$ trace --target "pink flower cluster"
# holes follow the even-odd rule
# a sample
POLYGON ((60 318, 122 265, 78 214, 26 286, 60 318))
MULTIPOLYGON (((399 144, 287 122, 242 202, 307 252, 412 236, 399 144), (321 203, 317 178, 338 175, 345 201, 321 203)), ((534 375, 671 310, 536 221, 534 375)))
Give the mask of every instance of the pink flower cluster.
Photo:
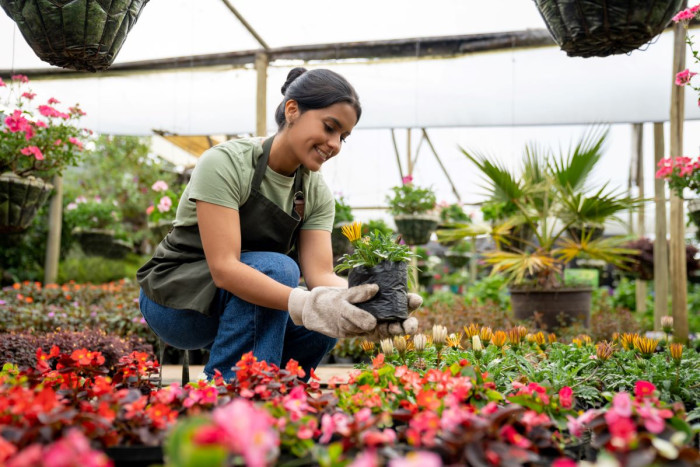
POLYGON ((60 467, 78 465, 85 467, 104 467, 113 465, 107 456, 102 452, 91 449, 89 442, 79 430, 71 429, 66 436, 50 445, 44 446, 37 444, 33 444, 18 453, 15 447, 0 437, 0 464, 9 467, 60 467))
POLYGON ((694 161, 689 157, 681 156, 679 157, 661 159, 657 165, 659 168, 656 173, 656 178, 663 178, 665 179, 669 177, 674 173, 674 169, 677 169, 677 172, 680 177, 685 177, 692 174, 697 170, 700 169, 700 156, 694 161))
POLYGON ((627 451, 635 444, 642 428, 655 436, 665 430, 666 420, 674 416, 673 411, 663 407, 656 395, 656 388, 652 383, 645 381, 638 381, 635 386, 634 398, 627 392, 619 392, 612 398, 610 409, 595 409, 587 411, 577 418, 569 417, 568 428, 573 435, 578 437, 582 436, 584 429, 597 419, 603 416, 610 436, 607 447, 613 451, 627 451))
POLYGON ((698 12, 700 12, 700 4, 687 8, 677 13, 671 20, 677 23, 683 21, 688 21, 693 19, 698 12))
POLYGON ((233 454, 242 455, 248 465, 252 467, 263 467, 268 465, 269 461, 277 457, 279 448, 279 439, 274 420, 265 409, 256 407, 255 403, 239 397, 229 404, 215 409, 212 415, 213 425, 208 425, 198 429, 193 439, 194 443, 199 445, 218 444, 225 447, 233 454))

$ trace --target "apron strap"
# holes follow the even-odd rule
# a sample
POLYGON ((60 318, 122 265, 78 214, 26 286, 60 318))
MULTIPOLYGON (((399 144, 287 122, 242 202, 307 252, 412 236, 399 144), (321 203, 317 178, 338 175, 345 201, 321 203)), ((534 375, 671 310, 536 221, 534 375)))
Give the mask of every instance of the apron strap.
POLYGON ((263 150, 262 154, 259 158, 256 165, 254 176, 250 187, 258 191, 260 190, 260 186, 266 171, 268 163, 271 146, 275 136, 273 135, 272 137, 268 138, 264 141, 262 146, 263 150))

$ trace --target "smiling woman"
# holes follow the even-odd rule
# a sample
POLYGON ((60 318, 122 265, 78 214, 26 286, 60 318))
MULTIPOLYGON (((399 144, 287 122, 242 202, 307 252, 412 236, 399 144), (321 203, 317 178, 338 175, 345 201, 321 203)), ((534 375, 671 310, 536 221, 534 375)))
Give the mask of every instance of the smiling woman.
MULTIPOLYGON (((334 346, 337 338, 361 335, 377 338, 392 333, 408 334, 416 331, 417 321, 410 317, 390 329, 378 327, 375 317, 354 305, 372 298, 377 293, 378 285, 371 283, 349 288, 347 281, 334 274, 331 241, 335 202, 319 171, 325 162, 339 153, 342 145, 360 118, 361 109, 356 91, 343 77, 329 70, 294 68, 281 89, 284 97, 276 112, 278 133, 267 139, 247 138, 228 141, 205 152, 199 160, 179 203, 173 229, 158 246, 152 259, 137 274, 141 288, 140 306, 145 319, 156 334, 168 344, 181 349, 209 348, 211 355, 204 372, 210 379, 218 369, 227 379, 233 376, 232 368, 243 354, 252 351, 256 358, 281 367, 294 358, 308 374, 334 346), (297 288, 301 272, 309 290, 297 288), (295 247, 298 261, 288 256, 295 247)), ((408 302, 411 309, 421 305, 418 296, 408 302)))

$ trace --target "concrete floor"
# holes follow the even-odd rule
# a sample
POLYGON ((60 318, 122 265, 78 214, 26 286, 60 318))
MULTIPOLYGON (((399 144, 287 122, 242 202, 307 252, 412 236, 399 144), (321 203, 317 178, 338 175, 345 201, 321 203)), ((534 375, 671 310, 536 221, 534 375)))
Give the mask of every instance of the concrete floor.
MULTIPOLYGON (((315 371, 316 375, 320 378, 322 386, 325 386, 330 378, 334 376, 341 377, 345 381, 349 373, 354 367, 352 364, 333 364, 329 365, 320 365, 315 371)), ((163 365, 163 385, 168 385, 174 382, 181 382, 182 374, 182 365, 163 365)), ((204 365, 191 365, 189 369, 190 373, 190 380, 195 380, 200 373, 203 372, 204 365)))

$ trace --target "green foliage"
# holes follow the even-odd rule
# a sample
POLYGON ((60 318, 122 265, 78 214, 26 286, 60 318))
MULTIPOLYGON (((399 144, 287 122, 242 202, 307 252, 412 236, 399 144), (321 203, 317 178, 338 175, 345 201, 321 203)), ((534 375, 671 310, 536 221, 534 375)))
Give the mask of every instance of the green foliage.
POLYGON ((66 222, 72 229, 76 228, 91 229, 106 229, 116 231, 122 230, 121 223, 121 213, 118 208, 118 203, 115 201, 104 200, 97 196, 90 199, 81 196, 69 202, 64 209, 64 215, 66 222))
POLYGON ((347 358, 351 358, 355 360, 362 358, 365 354, 361 346, 363 339, 364 338, 358 337, 339 339, 335 346, 331 352, 332 356, 347 358))
POLYGON ((79 283, 85 283, 90 282, 98 284, 114 281, 126 278, 134 278, 138 269, 148 260, 148 257, 132 254, 127 255, 125 259, 113 259, 91 256, 86 256, 74 250, 66 258, 59 263, 58 282, 61 283, 72 281, 79 283))
POLYGON ((350 223, 354 221, 354 216, 352 213, 352 209, 345 201, 344 196, 339 196, 335 198, 335 208, 334 227, 338 227, 340 225, 350 223))
POLYGON ((496 304, 504 309, 508 309, 510 301, 508 291, 506 287, 507 280, 502 275, 495 275, 485 277, 470 284, 465 294, 465 298, 467 302, 475 302, 482 305, 490 302, 496 304))
MULTIPOLYGON (((612 306, 616 308, 621 307, 632 311, 636 311, 636 288, 635 281, 629 279, 625 277, 622 277, 617 284, 611 297, 612 306)), ((654 297, 649 293, 646 298, 646 310, 654 310, 654 297)))
POLYGON ((371 232, 378 231, 386 235, 390 235, 394 233, 393 229, 382 219, 371 219, 362 225, 362 235, 367 235, 371 232))
POLYGON ((360 266, 364 266, 370 268, 384 261, 399 262, 408 262, 414 255, 409 246, 405 244, 397 243, 396 237, 382 233, 378 231, 373 231, 369 235, 362 237, 358 236, 350 239, 355 251, 349 254, 344 254, 335 270, 341 271, 360 266))
POLYGON ((461 203, 455 203, 447 205, 440 206, 440 211, 439 213, 440 219, 443 224, 456 223, 470 223, 472 219, 469 215, 465 212, 461 203))
POLYGON ((433 210, 436 205, 436 196, 432 188, 424 188, 414 185, 411 179, 400 186, 392 187, 393 192, 393 196, 387 196, 387 202, 389 203, 390 211, 393 215, 408 214, 419 214, 426 213, 433 210))

